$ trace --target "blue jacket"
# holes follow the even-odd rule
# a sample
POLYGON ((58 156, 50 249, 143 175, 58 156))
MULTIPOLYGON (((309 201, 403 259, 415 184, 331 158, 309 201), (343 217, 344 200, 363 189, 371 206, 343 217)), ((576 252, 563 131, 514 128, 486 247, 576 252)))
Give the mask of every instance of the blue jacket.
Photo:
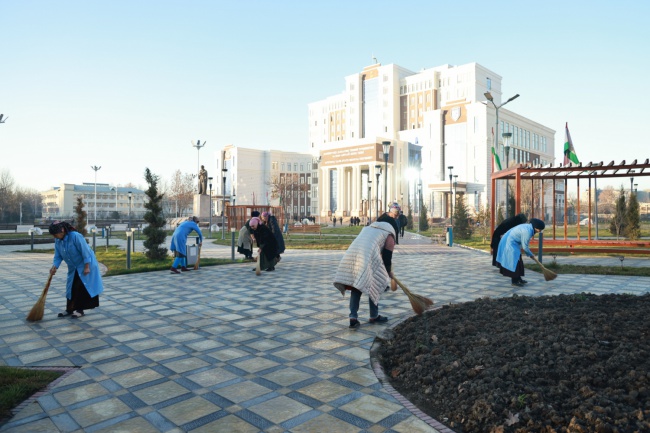
POLYGON ((90 296, 94 297, 103 292, 103 284, 97 260, 92 249, 81 234, 75 231, 71 231, 64 236, 63 239, 55 239, 55 252, 53 262, 53 266, 58 269, 62 262, 65 261, 68 267, 66 290, 66 298, 71 300, 72 294, 71 294, 75 271, 76 271, 90 296), (86 276, 83 271, 86 263, 89 264, 90 273, 86 276))
POLYGON ((185 221, 178 226, 175 230, 172 237, 171 241, 170 250, 186 256, 186 249, 187 239, 190 233, 194 231, 198 234, 199 242, 202 243, 203 239, 201 231, 199 227, 195 222, 191 221, 185 221))
POLYGON ((497 262, 503 267, 514 273, 518 262, 521 256, 521 249, 523 248, 527 256, 534 256, 529 248, 529 243, 535 233, 535 231, 531 224, 521 224, 507 231, 499 243, 497 258, 497 262))

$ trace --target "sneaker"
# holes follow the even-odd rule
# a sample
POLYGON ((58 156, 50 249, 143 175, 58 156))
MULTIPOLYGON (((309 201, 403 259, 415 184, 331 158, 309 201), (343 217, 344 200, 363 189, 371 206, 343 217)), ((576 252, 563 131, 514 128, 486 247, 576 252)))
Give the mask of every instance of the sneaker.
POLYGON ((171 267, 170 270, 172 273, 178 274, 182 273, 179 270, 173 267, 171 267))
POLYGON ((384 316, 378 315, 375 319, 371 318, 369 319, 369 323, 380 323, 387 322, 388 320, 388 318, 384 316))
POLYGON ((513 288, 514 287, 524 287, 524 284, 526 284, 520 281, 516 281, 518 282, 512 283, 513 288))
POLYGON ((181 266, 181 271, 183 272, 187 272, 193 270, 188 268, 184 266, 182 268, 181 266))
POLYGON ((356 319, 350 319, 350 323, 349 328, 352 329, 356 329, 360 327, 360 322, 356 319))

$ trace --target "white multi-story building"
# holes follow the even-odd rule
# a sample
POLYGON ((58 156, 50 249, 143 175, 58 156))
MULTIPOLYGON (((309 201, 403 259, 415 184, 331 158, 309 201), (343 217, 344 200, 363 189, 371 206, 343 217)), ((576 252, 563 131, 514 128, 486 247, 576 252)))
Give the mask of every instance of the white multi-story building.
POLYGON ((87 213, 87 221, 118 218, 127 219, 130 213, 133 219, 141 219, 146 211, 144 207, 146 196, 142 190, 130 187, 120 187, 97 183, 83 183, 82 185, 68 184, 62 184, 47 191, 41 192, 43 210, 42 214, 44 218, 59 219, 72 219, 75 215, 74 210, 78 197, 83 197, 84 209, 87 213))
POLYGON ((216 162, 217 172, 221 177, 213 177, 213 195, 215 214, 220 215, 225 200, 234 205, 267 205, 284 207, 285 217, 295 220, 317 214, 312 197, 317 196, 317 192, 312 184, 312 178, 316 162, 311 154, 273 150, 267 151, 227 145, 220 153, 216 162))
MULTIPOLYGON (((465 195, 470 211, 486 203, 491 195, 492 152, 493 136, 497 136, 496 150, 502 162, 547 164, 553 161, 555 131, 504 108, 498 110, 498 128, 494 105, 486 100, 485 93, 489 92, 496 107, 502 105, 501 76, 475 63, 458 66, 443 65, 416 73, 394 64, 382 65, 377 63, 345 78, 345 88, 340 94, 309 104, 309 140, 311 153, 321 158, 318 180, 320 213, 324 216, 331 212, 338 216, 366 216, 370 213, 386 211, 387 203, 398 201, 403 207, 419 203, 418 191, 431 217, 449 217, 452 197, 457 194, 465 195), (502 135, 507 132, 512 133, 510 156, 505 156, 502 135), (386 140, 391 143, 387 163, 382 145, 386 140)), ((505 200, 505 194, 497 193, 498 201, 505 200)))

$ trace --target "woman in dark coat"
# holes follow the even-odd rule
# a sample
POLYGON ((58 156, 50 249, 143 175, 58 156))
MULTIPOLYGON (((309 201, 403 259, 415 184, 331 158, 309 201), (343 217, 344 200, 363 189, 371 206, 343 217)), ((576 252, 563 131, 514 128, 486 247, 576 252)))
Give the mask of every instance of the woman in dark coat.
POLYGON ((277 262, 278 250, 277 242, 274 235, 268 227, 261 223, 261 219, 254 217, 249 220, 249 225, 252 233, 258 246, 258 260, 260 260, 260 268, 266 271, 275 271, 274 267, 277 262))
POLYGON ((499 243, 503 235, 511 229, 516 226, 527 222, 527 218, 525 214, 521 213, 506 219, 500 224, 496 228, 492 236, 490 245, 492 250, 492 265, 496 267, 500 267, 499 266, 496 260, 498 252, 499 243))
POLYGON ((281 229, 277 221, 276 217, 265 211, 261 215, 261 219, 266 226, 270 229, 274 236, 276 240, 278 248, 278 262, 280 259, 280 254, 283 254, 285 250, 285 245, 281 229))

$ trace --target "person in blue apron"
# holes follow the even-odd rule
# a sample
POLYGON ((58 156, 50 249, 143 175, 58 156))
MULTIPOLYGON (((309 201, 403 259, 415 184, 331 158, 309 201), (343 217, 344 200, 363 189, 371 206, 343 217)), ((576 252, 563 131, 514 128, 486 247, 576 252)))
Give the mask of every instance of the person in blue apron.
POLYGON ((99 296, 103 291, 103 284, 98 262, 93 251, 83 235, 67 222, 55 221, 49 227, 49 232, 55 239, 55 250, 53 264, 50 270, 50 275, 55 275, 61 263, 65 261, 68 267, 66 287, 66 297, 67 301, 65 312, 59 313, 57 317, 64 317, 77 318, 85 315, 84 310, 93 309, 99 306, 99 296))
POLYGON ((175 258, 173 264, 170 270, 171 273, 178 274, 182 271, 185 272, 190 270, 187 266, 186 257, 187 253, 186 249, 187 239, 192 230, 196 232, 199 238, 199 242, 198 246, 202 246, 203 237, 200 229, 198 225, 199 220, 195 215, 191 219, 180 224, 175 230, 172 236, 170 247, 170 251, 174 252, 175 258), (178 270, 178 266, 181 266, 180 271, 178 270))
POLYGON ((528 282, 522 278, 524 275, 524 268, 521 253, 522 248, 528 257, 532 258, 533 254, 529 248, 529 244, 534 235, 544 230, 546 224, 541 220, 533 218, 526 224, 517 225, 505 233, 499 244, 497 258, 497 262, 500 266, 500 273, 511 278, 513 286, 522 287, 528 282))

